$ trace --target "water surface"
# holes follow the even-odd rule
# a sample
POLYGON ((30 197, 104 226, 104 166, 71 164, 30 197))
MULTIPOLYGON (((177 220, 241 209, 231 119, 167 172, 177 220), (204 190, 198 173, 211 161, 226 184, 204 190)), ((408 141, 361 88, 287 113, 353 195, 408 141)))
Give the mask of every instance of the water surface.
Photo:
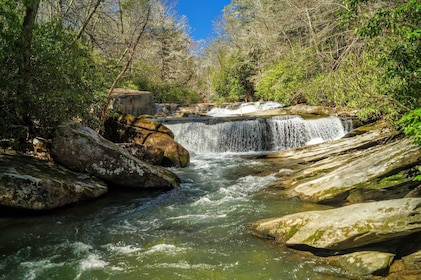
POLYGON ((280 199, 264 191, 264 187, 276 181, 274 175, 260 177, 255 170, 265 170, 264 164, 242 158, 237 154, 200 154, 193 157, 191 166, 184 169, 173 169, 184 181, 179 188, 168 192, 143 193, 113 191, 100 199, 38 215, 22 217, 18 215, 13 216, 3 211, 0 216, 0 279, 233 279, 343 279, 336 268, 320 263, 313 258, 294 253, 269 240, 260 239, 247 234, 247 224, 258 219, 316 209, 320 207, 295 200, 280 199))

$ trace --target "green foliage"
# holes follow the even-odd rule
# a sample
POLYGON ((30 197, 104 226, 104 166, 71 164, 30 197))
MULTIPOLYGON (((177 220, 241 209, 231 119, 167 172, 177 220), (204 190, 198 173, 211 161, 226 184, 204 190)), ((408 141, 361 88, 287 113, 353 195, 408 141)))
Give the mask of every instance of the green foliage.
POLYGON ((316 61, 311 57, 312 53, 309 49, 299 52, 292 52, 276 63, 264 73, 262 79, 258 82, 256 96, 266 100, 275 100, 287 105, 295 104, 306 101, 305 93, 304 89, 305 85, 309 83, 312 78, 318 74, 319 70, 316 61))
POLYGON ((416 108, 418 109, 413 110, 401 118, 398 123, 402 131, 407 135, 414 138, 415 143, 417 143, 421 148, 421 108, 416 108))
MULTIPOLYGON (((413 138, 415 143, 421 148, 421 108, 416 108, 418 109, 413 110, 406 115, 401 118, 398 123, 401 130, 407 135, 413 138)), ((418 175, 415 179, 419 181, 421 181, 421 175, 418 175)), ((421 166, 419 169, 420 173, 421 171, 421 166)))
POLYGON ((121 87, 134 89, 136 90, 149 91, 154 94, 154 99, 156 103, 167 103, 188 104, 192 104, 197 103, 201 101, 201 97, 197 92, 190 90, 185 87, 174 84, 162 82, 158 80, 152 80, 153 75, 150 75, 153 71, 152 67, 148 67, 144 65, 139 64, 137 68, 142 69, 135 72, 127 76, 122 80, 121 87))
POLYGON ((223 61, 221 69, 212 73, 211 80, 212 86, 217 98, 221 100, 230 102, 241 101, 252 101, 254 98, 254 84, 251 82, 251 78, 254 73, 254 68, 252 64, 236 54, 223 61))
MULTIPOLYGON (((16 90, 20 80, 17 61, 21 51, 17 46, 13 49, 7 49, 2 45, 0 60, 7 62, 7 68, 2 68, 0 90, 2 97, 0 116, 4 121, 0 127, 1 137, 12 138, 22 138, 22 127, 26 126, 28 137, 38 136, 49 137, 57 125, 72 118, 77 118, 93 124, 95 120, 92 113, 97 102, 105 97, 100 97, 98 93, 103 87, 102 79, 97 75, 98 71, 90 49, 82 42, 75 39, 75 34, 63 27, 60 21, 54 20, 49 22, 39 23, 35 26, 31 51, 30 80, 27 86, 28 92, 23 95, 16 90)), ((15 29, 9 31, 19 35, 19 22, 8 20, 10 26, 14 25, 15 29)))
POLYGON ((33 74, 32 84, 34 96, 33 101, 36 106, 37 110, 32 112, 32 117, 43 122, 45 127, 54 126, 66 120, 73 118, 91 119, 90 107, 95 101, 95 92, 103 88, 103 84, 98 74, 99 72, 93 59, 89 48, 81 42, 75 39, 75 33, 65 29, 59 21, 53 21, 44 24, 40 24, 34 31, 33 51, 34 55, 32 67, 33 74))
POLYGON ((371 17, 367 18, 362 16, 358 17, 358 7, 363 3, 367 4, 374 1, 362 0, 348 0, 347 2, 354 14, 354 18, 359 18, 358 34, 363 37, 368 39, 368 49, 372 60, 376 62, 376 67, 384 70, 376 77, 378 85, 383 85, 378 89, 384 93, 388 93, 388 97, 392 99, 402 108, 406 110, 415 108, 419 106, 421 101, 420 98, 421 87, 419 78, 421 74, 421 3, 417 0, 412 0, 394 3, 396 5, 389 5, 379 9, 371 17))
POLYGON ((197 103, 201 101, 200 95, 195 92, 182 87, 168 85, 160 86, 154 85, 150 91, 154 93, 155 102, 160 103, 167 103, 188 104, 192 104, 197 103))
POLYGON ((394 95, 392 89, 397 81, 394 79, 382 82, 379 78, 383 74, 384 70, 377 66, 377 62, 373 60, 369 54, 362 54, 359 56, 351 53, 343 59, 341 66, 336 71, 330 72, 323 72, 313 79, 304 88, 307 103, 315 105, 342 106, 357 112, 359 117, 363 120, 383 118, 394 119, 399 118, 405 109, 394 99, 394 95))

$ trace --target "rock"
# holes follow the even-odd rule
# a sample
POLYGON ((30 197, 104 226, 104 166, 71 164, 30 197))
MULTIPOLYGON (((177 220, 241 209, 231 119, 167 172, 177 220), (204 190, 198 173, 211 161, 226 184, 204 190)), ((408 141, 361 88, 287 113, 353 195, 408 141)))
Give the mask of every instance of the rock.
POLYGON ((89 128, 74 123, 60 126, 57 130, 53 141, 51 154, 54 160, 72 170, 88 173, 102 179, 115 185, 134 188, 173 188, 179 185, 179 179, 175 174, 164 168, 148 164, 133 156, 117 145, 107 140, 89 128))
POLYGON ((127 114, 131 114, 136 116, 143 115, 155 115, 157 111, 152 92, 132 90, 128 89, 117 88, 113 90, 111 95, 113 100, 113 108, 117 107, 116 109, 121 112, 127 114))
POLYGON ((419 251, 418 251, 409 255, 402 257, 402 261, 405 268, 408 272, 415 272, 420 274, 421 276, 421 250, 419 251))
POLYGON ((56 165, 51 162, 46 162, 30 157, 19 155, 0 154, 0 205, 5 206, 22 209, 35 210, 47 210, 81 201, 95 198, 107 192, 107 186, 101 181, 86 174, 76 173, 56 165))
POLYGON ((281 170, 287 168, 293 171, 290 175, 279 175, 282 179, 276 184, 286 189, 285 194, 291 196, 297 196, 306 201, 337 205, 375 200, 402 198, 412 191, 418 184, 412 180, 414 172, 410 171, 421 161, 421 154, 418 146, 412 144, 410 140, 399 137, 394 130, 384 123, 368 126, 374 129, 349 138, 343 138, 330 142, 272 153, 263 158, 281 170))
POLYGON ((412 233, 421 231, 421 198, 406 198, 399 199, 357 204, 328 210, 303 212, 289 215, 283 217, 264 220, 253 223, 251 233, 263 237, 270 237, 291 247, 330 250, 346 250, 393 239, 399 237, 406 236, 412 233))
POLYGON ((168 134, 160 133, 153 133, 148 137, 144 143, 145 146, 155 147, 164 151, 164 157, 161 164, 165 166, 185 167, 189 165, 190 161, 190 155, 188 151, 181 145, 172 139, 168 134))
POLYGON ((303 199, 314 202, 318 202, 331 201, 352 189, 364 186, 358 185, 386 175, 394 170, 398 170, 404 166, 413 165, 419 161, 421 156, 418 146, 411 144, 410 139, 403 139, 389 144, 373 147, 365 150, 331 158, 318 162, 305 171, 309 173, 318 169, 319 175, 312 177, 308 176, 308 180, 298 181, 294 186, 294 192, 303 199))
POLYGON ((141 118, 137 118, 131 115, 123 115, 116 119, 108 119, 105 125, 104 137, 115 143, 134 143, 148 147, 152 147, 163 152, 163 158, 159 165, 167 166, 184 167, 188 166, 190 162, 190 156, 188 151, 184 147, 174 140, 174 133, 164 125, 141 118))
POLYGON ((332 264, 334 264, 345 270, 348 274, 356 276, 383 275, 387 274, 388 270, 394 259, 395 255, 391 253, 380 252, 376 251, 360 251, 338 256, 330 257, 327 259, 331 259, 332 264))
POLYGON ((132 155, 148 163, 153 165, 157 165, 161 164, 164 158, 164 152, 161 150, 157 148, 151 146, 139 145, 135 143, 118 143, 117 145, 127 151, 132 155))

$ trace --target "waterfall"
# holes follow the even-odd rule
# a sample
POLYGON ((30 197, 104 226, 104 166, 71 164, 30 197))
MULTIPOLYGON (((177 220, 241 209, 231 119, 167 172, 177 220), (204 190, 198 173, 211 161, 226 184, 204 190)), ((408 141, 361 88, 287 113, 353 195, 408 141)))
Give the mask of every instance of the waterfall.
POLYGON ((269 119, 239 120, 213 124, 198 122, 172 124, 166 125, 174 132, 176 140, 190 151, 197 153, 244 152, 279 150, 303 146, 309 144, 313 144, 336 139, 343 137, 350 129, 349 125, 344 126, 340 118, 332 117, 310 120, 305 120, 299 116, 278 116, 269 119))
POLYGON ((241 115, 251 113, 258 111, 262 111, 274 109, 283 107, 283 105, 279 103, 271 101, 270 101, 262 103, 258 102, 240 103, 242 104, 240 104, 214 108, 207 113, 208 116, 221 117, 228 116, 241 115))

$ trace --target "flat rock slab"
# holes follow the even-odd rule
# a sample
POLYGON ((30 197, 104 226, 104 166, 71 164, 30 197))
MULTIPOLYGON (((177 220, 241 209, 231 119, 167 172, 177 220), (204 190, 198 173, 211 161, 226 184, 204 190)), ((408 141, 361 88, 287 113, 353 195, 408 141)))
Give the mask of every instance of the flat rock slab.
POLYGON ((293 190, 302 199, 314 202, 322 202, 332 200, 351 189, 358 188, 358 184, 364 183, 409 165, 414 164, 420 160, 420 152, 418 146, 412 144, 410 139, 403 139, 388 144, 372 147, 368 149, 326 159, 313 164, 306 169, 304 173, 307 179, 298 180, 292 184, 293 190))
POLYGON ((278 241, 292 247, 301 248, 336 250, 345 250, 385 241, 395 238, 405 236, 415 232, 421 232, 421 198, 405 198, 401 199, 389 200, 378 202, 362 203, 328 210, 303 212, 275 218, 258 221, 252 224, 251 232, 257 236, 273 238, 278 241))
POLYGON ((86 174, 76 173, 56 165, 52 163, 21 155, 0 154, 0 205, 5 206, 22 209, 35 210, 44 210, 51 209, 81 201, 95 198, 107 192, 108 188, 103 182, 86 174))

